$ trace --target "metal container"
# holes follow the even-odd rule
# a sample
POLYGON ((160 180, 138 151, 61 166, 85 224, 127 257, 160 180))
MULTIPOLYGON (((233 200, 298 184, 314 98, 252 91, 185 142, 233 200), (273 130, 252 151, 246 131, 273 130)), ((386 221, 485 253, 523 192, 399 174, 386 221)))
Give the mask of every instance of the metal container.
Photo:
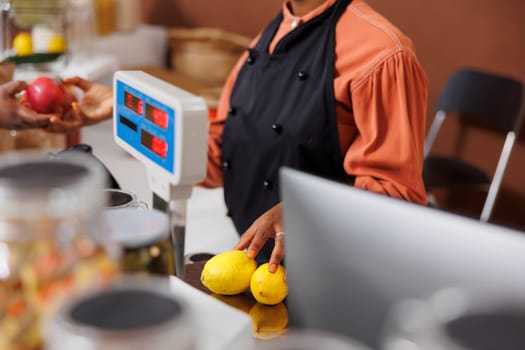
POLYGON ((174 275, 175 271, 172 246, 170 238, 169 218, 166 214, 156 209, 150 210, 139 210, 131 208, 122 208, 124 209, 106 210, 104 214, 104 222, 112 239, 119 244, 122 250, 120 261, 120 267, 122 272, 127 273, 140 273, 164 275, 174 275))
POLYGON ((105 206, 106 209, 121 209, 126 208, 147 209, 147 204, 139 200, 135 194, 129 191, 124 190, 120 189, 115 189, 111 188, 109 189, 105 189, 106 196, 108 200, 105 206))
POLYGON ((100 211, 105 200, 102 190, 106 180, 103 168, 91 158, 80 154, 51 159, 46 153, 9 152, 0 156, 0 349, 41 349, 41 322, 60 302, 86 287, 106 283, 114 277, 117 271, 116 262, 118 251, 107 241, 99 224, 100 211))

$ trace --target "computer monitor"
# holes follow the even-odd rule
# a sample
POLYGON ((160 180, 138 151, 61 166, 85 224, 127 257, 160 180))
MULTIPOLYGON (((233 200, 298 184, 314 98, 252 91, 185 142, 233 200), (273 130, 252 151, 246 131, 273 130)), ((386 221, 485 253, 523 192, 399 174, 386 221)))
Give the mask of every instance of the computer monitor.
POLYGON ((521 232, 481 222, 468 218, 366 191, 283 167, 280 173, 284 225, 286 232, 286 261, 289 290, 287 301, 291 327, 306 328, 318 328, 339 333, 353 338, 375 349, 379 348, 385 319, 395 303, 406 298, 424 298, 441 288, 462 287, 474 290, 511 291, 525 293, 525 236, 521 232))

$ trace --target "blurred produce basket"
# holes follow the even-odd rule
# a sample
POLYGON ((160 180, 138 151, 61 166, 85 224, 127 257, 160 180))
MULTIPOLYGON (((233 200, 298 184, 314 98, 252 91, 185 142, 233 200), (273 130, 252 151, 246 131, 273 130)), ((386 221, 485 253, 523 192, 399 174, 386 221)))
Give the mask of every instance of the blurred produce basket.
POLYGON ((210 87, 222 86, 229 73, 236 63, 241 55, 249 45, 250 39, 241 35, 229 32, 216 28, 197 28, 193 29, 183 28, 171 28, 168 33, 171 68, 182 73, 187 76, 210 87))

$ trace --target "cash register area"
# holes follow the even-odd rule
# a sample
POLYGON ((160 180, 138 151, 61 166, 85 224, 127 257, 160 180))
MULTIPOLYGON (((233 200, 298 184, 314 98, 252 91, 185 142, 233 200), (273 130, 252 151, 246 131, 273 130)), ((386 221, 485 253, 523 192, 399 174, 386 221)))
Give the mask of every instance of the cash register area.
MULTIPOLYGON (((39 278, 42 270, 50 276, 61 275, 51 269, 61 263, 74 264, 46 252, 46 264, 24 264, 14 282, 4 283, 7 255, 24 260, 13 232, 6 230, 5 218, 0 215, 0 306, 10 305, 5 312, 0 308, 0 350, 89 350, 102 349, 115 350, 162 349, 185 350, 282 350, 289 349, 366 350, 370 349, 401 350, 443 349, 452 350, 506 350, 523 349, 523 291, 525 287, 523 276, 525 241, 513 232, 506 233, 501 228, 432 212, 427 208, 413 208, 357 192, 286 170, 283 183, 283 200, 288 220, 287 233, 288 300, 272 307, 257 303, 248 292, 231 298, 214 295, 200 283, 200 274, 207 258, 233 248, 240 238, 227 214, 222 189, 208 189, 191 186, 191 195, 184 199, 184 276, 133 275, 116 272, 97 257, 90 242, 81 237, 75 242, 87 261, 96 262, 95 275, 111 275, 109 287, 78 296, 72 292, 54 312, 44 312, 46 297, 54 293, 54 278, 39 278), (479 332, 478 318, 467 319, 470 311, 462 298, 474 297, 444 289, 428 302, 429 291, 452 282, 467 281, 479 291, 496 290, 494 303, 500 309, 501 291, 518 291, 510 300, 515 301, 507 318, 490 318, 485 325, 486 332, 479 332), (475 340, 487 333, 485 344, 496 344, 492 347, 467 347, 451 341, 445 333, 442 319, 453 312, 464 312, 467 326, 459 332, 475 340), (464 240, 450 247, 455 231, 463 231, 464 240), (37 318, 48 313, 41 327, 26 316, 37 318), (382 327, 385 316, 390 316, 390 329, 382 327), (15 328, 23 322, 31 332, 24 332, 15 328), (382 345, 385 330, 394 335, 382 345), (43 345, 29 342, 43 336, 43 345), (30 284, 24 291, 20 281, 30 284), (28 310, 27 305, 37 305, 34 310, 28 310), (311 256, 323 256, 320 262, 311 256), (43 333, 34 335, 35 328, 43 333)), ((95 38, 89 59, 75 56, 57 72, 61 78, 77 76, 113 87, 115 73, 121 71, 152 71, 165 63, 167 30, 161 27, 139 25, 133 29, 95 38)), ((130 129, 143 130, 141 122, 124 113, 118 120, 107 120, 81 129, 75 141, 90 146, 93 154, 117 181, 120 188, 136 196, 136 201, 149 208, 158 208, 158 188, 153 189, 150 169, 118 133, 123 118, 130 129)), ((3 180, 13 175, 1 161, 0 169, 0 213, 25 220, 26 203, 26 189, 12 192, 3 180)), ((173 107, 159 91, 131 78, 123 82, 136 89, 132 98, 148 98, 165 106, 173 107)), ((93 271, 86 271, 77 276, 58 279, 57 287, 67 289, 77 282, 94 281, 93 271)), ((88 198, 101 207, 87 183, 80 181, 77 197, 88 198)), ((33 70, 15 69, 14 80, 32 80, 40 73, 33 70)), ((37 239, 28 247, 23 244, 21 251, 38 257, 43 245, 37 239)), ((161 147, 161 157, 168 160, 174 147, 161 147)), ((63 166, 87 167, 80 157, 63 166)), ((141 214, 129 219, 126 227, 132 227, 141 214)), ((482 299, 482 312, 493 300, 482 299)), ((61 230, 39 223, 37 228, 61 230)), ((13 169, 26 170, 14 160, 13 169)), ((151 151, 155 135, 148 134, 151 151)), ((76 192, 75 186, 68 186, 69 194, 76 192)), ((165 136, 174 130, 164 126, 165 136)), ((205 137, 194 144, 206 144, 205 137)), ((205 160, 205 150, 198 154, 205 160)), ((69 210, 66 204, 58 210, 69 210)), ((52 152, 65 148, 63 144, 52 152)))
MULTIPOLYGON (((166 31, 162 28, 142 25, 130 32, 120 32, 97 38, 93 43, 93 54, 89 60, 78 61, 72 60, 60 73, 61 77, 78 76, 103 84, 112 85, 113 74, 118 70, 136 66, 150 66, 161 65, 165 53, 166 31)), ((172 294, 188 306, 191 319, 194 349, 210 350, 227 349, 252 349, 255 341, 252 332, 252 321, 248 315, 214 298, 176 277, 171 277, 169 283, 172 294)), ((199 253, 207 253, 214 254, 231 249, 238 240, 238 236, 226 214, 222 189, 211 189, 194 188, 187 204, 187 210, 185 244, 185 253, 187 257, 199 253)), ((80 132, 80 142, 91 146, 94 154, 105 166, 118 182, 121 188, 134 194, 150 208, 152 207, 152 191, 148 185, 147 173, 144 165, 117 145, 114 140, 112 120, 108 120, 92 126, 86 127, 80 132)), ((66 349, 70 346, 79 346, 83 343, 77 338, 68 343, 68 337, 62 337, 64 342, 49 346, 66 349)), ((15 71, 14 79, 28 80, 34 72, 15 71)), ((166 344, 158 348, 187 349, 178 346, 176 340, 172 345, 166 344)), ((137 344, 129 344, 127 348, 139 348, 137 344)))

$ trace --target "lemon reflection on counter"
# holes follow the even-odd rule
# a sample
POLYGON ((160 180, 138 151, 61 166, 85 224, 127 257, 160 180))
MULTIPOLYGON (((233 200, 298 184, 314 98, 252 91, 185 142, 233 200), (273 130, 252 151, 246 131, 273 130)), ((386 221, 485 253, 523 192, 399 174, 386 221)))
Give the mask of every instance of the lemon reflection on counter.
POLYGON ((249 292, 235 295, 223 295, 215 293, 210 294, 212 297, 250 316, 252 323, 252 333, 255 338, 264 340, 267 339, 272 339, 287 333, 288 321, 288 311, 286 305, 282 302, 275 305, 267 305, 257 302, 249 292))
POLYGON ((223 295, 215 293, 212 293, 211 296, 234 308, 247 314, 249 313, 251 309, 256 303, 255 299, 251 295, 247 293, 243 293, 235 295, 223 295))
POLYGON ((286 305, 282 302, 275 305, 267 305, 260 303, 256 303, 249 312, 249 314, 252 320, 252 329, 254 337, 258 339, 271 339, 287 333, 288 319, 288 311, 286 305))

